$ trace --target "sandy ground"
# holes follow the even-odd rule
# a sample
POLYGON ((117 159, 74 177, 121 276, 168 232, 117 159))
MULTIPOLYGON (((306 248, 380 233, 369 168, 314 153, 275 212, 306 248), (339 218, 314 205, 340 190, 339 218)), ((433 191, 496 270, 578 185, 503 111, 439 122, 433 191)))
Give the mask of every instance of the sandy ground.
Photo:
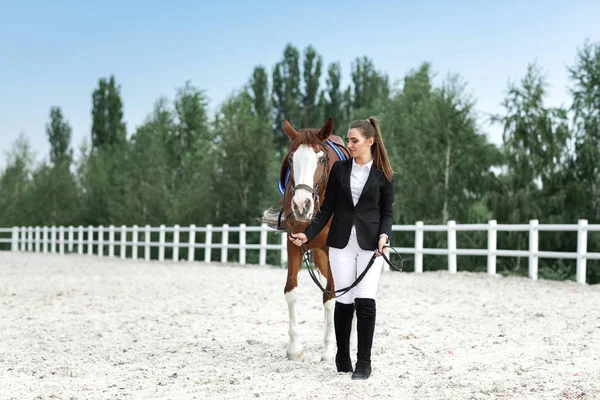
POLYGON ((298 315, 305 349, 303 361, 288 361, 285 357, 287 342, 287 307, 283 293, 286 270, 272 268, 195 263, 147 262, 71 255, 67 256, 0 252, 0 399, 372 399, 600 399, 600 287, 565 282, 533 281, 523 278, 492 277, 482 274, 435 272, 421 275, 389 272, 381 276, 378 303, 378 319, 373 351, 373 374, 368 381, 352 381, 349 374, 336 374, 334 364, 319 362, 323 331, 323 311, 318 290, 306 273, 302 272, 298 315))

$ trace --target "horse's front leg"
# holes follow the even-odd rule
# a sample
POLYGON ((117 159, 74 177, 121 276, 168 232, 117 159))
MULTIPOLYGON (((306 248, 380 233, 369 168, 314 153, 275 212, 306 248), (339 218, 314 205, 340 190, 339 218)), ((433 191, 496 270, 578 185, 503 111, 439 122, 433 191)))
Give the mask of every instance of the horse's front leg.
MULTIPOLYGON (((332 362, 335 356, 334 347, 335 340, 334 321, 334 314, 335 300, 324 294, 323 296, 324 318, 324 332, 323 351, 321 357, 321 361, 332 362)), ((315 249, 313 252, 314 260, 322 275, 327 278, 326 289, 331 292, 334 290, 334 284, 332 275, 329 264, 328 255, 326 252, 320 249, 315 249)))
POLYGON ((298 279, 298 275, 301 265, 301 249, 288 242, 287 248, 288 256, 288 272, 287 279, 284 291, 288 307, 289 319, 289 327, 288 331, 289 337, 289 342, 286 353, 287 358, 291 360, 300 360, 303 356, 303 349, 300 334, 299 336, 296 311, 298 279))

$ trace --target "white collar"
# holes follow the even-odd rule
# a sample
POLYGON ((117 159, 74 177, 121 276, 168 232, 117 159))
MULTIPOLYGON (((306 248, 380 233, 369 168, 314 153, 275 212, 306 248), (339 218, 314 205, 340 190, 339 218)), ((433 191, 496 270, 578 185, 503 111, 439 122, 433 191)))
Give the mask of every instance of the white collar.
POLYGON ((371 167, 373 163, 373 159, 372 159, 367 163, 362 166, 358 165, 355 160, 355 158, 352 158, 352 167, 354 168, 355 166, 359 168, 362 168, 366 166, 369 171, 370 171, 371 167))

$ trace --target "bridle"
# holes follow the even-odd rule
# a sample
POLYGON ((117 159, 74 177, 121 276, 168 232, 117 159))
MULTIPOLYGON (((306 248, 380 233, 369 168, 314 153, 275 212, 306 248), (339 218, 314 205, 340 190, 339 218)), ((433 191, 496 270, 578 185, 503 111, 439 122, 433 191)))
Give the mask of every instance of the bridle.
POLYGON ((290 173, 290 188, 293 197, 296 190, 301 189, 308 191, 312 195, 315 213, 317 209, 319 204, 319 194, 321 186, 328 176, 329 172, 329 165, 330 161, 328 151, 326 145, 322 142, 319 141, 318 144, 322 149, 324 153, 323 160, 324 161, 320 164, 324 164, 323 172, 320 178, 316 183, 314 188, 308 185, 304 184, 300 184, 296 185, 295 183, 293 171, 293 161, 291 157, 288 158, 288 166, 290 173))
MULTIPOLYGON (((301 245, 303 263, 305 263, 310 276, 314 282, 325 295, 331 299, 344 295, 358 285, 375 262, 377 256, 375 252, 364 270, 351 285, 345 288, 334 290, 328 290, 322 286, 308 257, 308 249, 305 244, 301 245)), ((324 169, 320 179, 316 184, 314 188, 304 184, 295 185, 293 176, 292 161, 288 157, 288 167, 290 171, 290 179, 289 184, 293 196, 297 189, 303 189, 308 191, 313 197, 314 210, 313 217, 319 209, 319 194, 321 186, 329 174, 329 163, 330 161, 327 148, 321 141, 317 144, 322 147, 324 152, 324 169)), ((384 246, 384 248, 391 248, 400 258, 399 267, 393 264, 384 253, 380 254, 393 270, 401 272, 403 268, 403 260, 399 253, 391 246, 384 246)), ((294 237, 293 232, 294 228, 303 223, 297 222, 291 227, 289 223, 290 219, 293 215, 293 210, 285 216, 287 228, 287 232, 290 237, 294 237)), ((283 213, 283 207, 279 216, 283 213)))

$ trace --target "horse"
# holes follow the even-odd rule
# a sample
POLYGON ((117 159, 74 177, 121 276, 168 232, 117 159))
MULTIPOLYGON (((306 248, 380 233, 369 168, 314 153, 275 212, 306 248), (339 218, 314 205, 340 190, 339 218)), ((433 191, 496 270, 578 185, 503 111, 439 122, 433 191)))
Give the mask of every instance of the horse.
MULTIPOLYGON (((279 190, 284 196, 282 210, 267 210, 263 215, 263 222, 279 230, 285 229, 287 234, 302 232, 306 228, 318 211, 323 200, 331 169, 336 161, 351 157, 339 136, 332 135, 334 126, 333 120, 329 118, 320 130, 309 128, 296 131, 288 121, 284 119, 284 131, 290 140, 289 148, 280 166, 279 190)), ((331 219, 322 231, 309 243, 303 248, 296 246, 288 240, 286 248, 288 257, 286 282, 284 288, 284 294, 287 302, 289 315, 289 342, 286 352, 286 357, 291 360, 299 360, 303 358, 303 347, 299 336, 296 312, 298 277, 302 264, 304 250, 312 250, 312 258, 319 272, 326 280, 326 292, 333 293, 335 287, 329 263, 329 249, 325 244, 331 222, 331 219)), ((324 337, 321 361, 333 361, 335 337, 333 321, 334 300, 324 292, 323 296, 324 318, 324 337)))

